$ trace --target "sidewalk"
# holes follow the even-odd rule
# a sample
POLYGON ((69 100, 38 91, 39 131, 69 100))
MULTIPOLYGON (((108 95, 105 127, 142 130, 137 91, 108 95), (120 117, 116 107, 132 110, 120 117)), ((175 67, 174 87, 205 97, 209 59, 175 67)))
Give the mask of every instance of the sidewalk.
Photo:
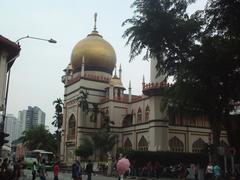
MULTIPOLYGON (((129 180, 133 179, 131 180, 177 180, 173 178, 153 178, 137 177, 126 177, 125 180, 129 179, 129 180)), ((92 176, 92 180, 116 180, 119 178, 115 177, 107 177, 102 175, 98 175, 98 174, 94 176, 92 176)), ((60 172, 59 175, 59 180, 72 180, 71 175, 71 173, 64 173, 60 172)), ((24 180, 31 180, 32 177, 31 170, 24 170, 25 177, 24 180)), ((53 172, 48 172, 48 176, 47 176, 46 180, 53 180, 53 172)), ((85 175, 82 180, 87 180, 87 178, 85 175)), ((40 178, 36 178, 37 180, 40 178)))

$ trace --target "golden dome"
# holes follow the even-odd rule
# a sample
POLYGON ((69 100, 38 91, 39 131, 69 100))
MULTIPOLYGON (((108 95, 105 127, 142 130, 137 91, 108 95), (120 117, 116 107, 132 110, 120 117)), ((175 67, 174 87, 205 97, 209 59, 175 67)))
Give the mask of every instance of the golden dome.
POLYGON ((110 43, 103 39, 101 35, 95 30, 84 39, 78 42, 75 46, 72 51, 71 58, 71 63, 74 70, 80 69, 82 65, 82 60, 84 55, 85 69, 85 70, 100 71, 106 72, 112 74, 112 72, 115 66, 116 62, 116 55, 114 50, 110 43))

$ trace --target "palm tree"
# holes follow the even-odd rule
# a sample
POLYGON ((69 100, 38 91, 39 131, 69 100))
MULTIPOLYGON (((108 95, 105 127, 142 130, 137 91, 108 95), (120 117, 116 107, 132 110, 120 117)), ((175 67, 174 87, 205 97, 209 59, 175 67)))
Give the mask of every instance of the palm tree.
POLYGON ((85 93, 82 89, 80 92, 80 97, 78 99, 79 103, 79 107, 83 110, 82 111, 87 113, 89 110, 89 104, 87 98, 88 100, 88 96, 89 94, 86 90, 85 93))
POLYGON ((60 154, 59 149, 60 151, 61 134, 61 130, 63 121, 63 103, 61 99, 62 98, 57 98, 54 102, 53 100, 53 105, 55 105, 55 115, 53 116, 54 120, 51 124, 55 127, 57 127, 56 133, 58 145, 58 149, 57 151, 58 155, 60 154))

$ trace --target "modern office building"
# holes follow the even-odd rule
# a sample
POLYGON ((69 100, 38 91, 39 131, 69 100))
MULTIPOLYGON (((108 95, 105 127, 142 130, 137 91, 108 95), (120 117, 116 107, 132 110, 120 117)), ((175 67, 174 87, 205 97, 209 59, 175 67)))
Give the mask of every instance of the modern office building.
POLYGON ((22 127, 22 131, 27 130, 31 128, 41 124, 45 125, 45 114, 39 107, 35 106, 34 107, 28 106, 28 109, 26 110, 19 111, 18 115, 18 119, 22 122, 23 126, 22 127))
POLYGON ((9 143, 7 144, 11 145, 12 141, 16 140, 17 139, 21 136, 22 132, 22 123, 12 114, 7 114, 5 122, 4 131, 4 132, 9 134, 9 136, 5 139, 9 140, 9 143))

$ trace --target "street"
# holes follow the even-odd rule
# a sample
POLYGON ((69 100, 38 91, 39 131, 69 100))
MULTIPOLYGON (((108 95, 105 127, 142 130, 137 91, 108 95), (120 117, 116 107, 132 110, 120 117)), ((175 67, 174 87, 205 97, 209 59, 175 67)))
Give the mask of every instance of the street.
MULTIPOLYGON (((92 176, 92 180, 117 180, 117 177, 108 177, 100 175, 95 175, 97 176, 92 176)), ((59 180, 72 180, 71 175, 71 173, 59 173, 59 180)), ((24 170, 25 177, 24 180, 31 180, 32 177, 31 170, 24 170)), ((53 180, 53 172, 48 172, 48 176, 47 176, 46 180, 53 180)), ((176 179, 168 178, 160 178, 158 179, 155 180, 174 180, 176 179)), ((143 180, 147 180, 148 179, 139 178, 132 178, 133 179, 143 180)), ((87 180, 87 178, 85 175, 82 180, 87 180)), ((126 178, 126 179, 130 179, 130 178, 126 178)), ((39 179, 38 177, 37 180, 39 179)), ((150 180, 150 177, 149 179, 150 180)))

